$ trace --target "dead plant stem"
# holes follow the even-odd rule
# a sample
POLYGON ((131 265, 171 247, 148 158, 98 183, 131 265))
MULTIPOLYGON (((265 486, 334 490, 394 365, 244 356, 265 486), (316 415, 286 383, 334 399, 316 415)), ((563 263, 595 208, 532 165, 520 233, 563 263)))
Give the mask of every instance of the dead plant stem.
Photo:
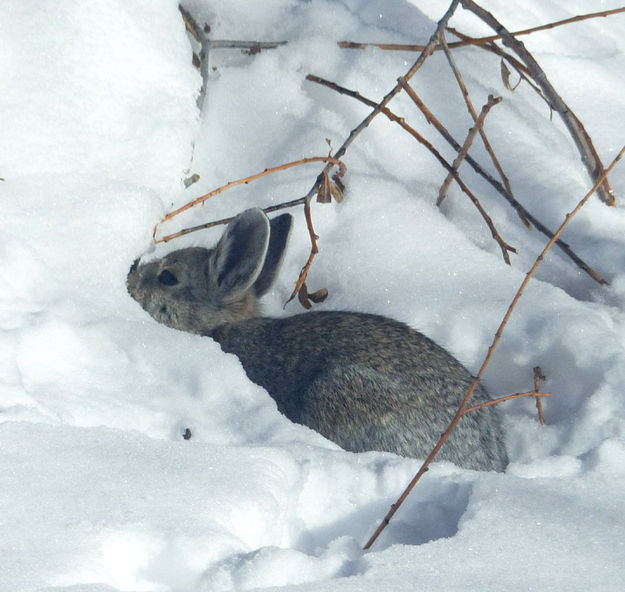
MULTIPOLYGON (((470 97, 469 92, 453 56, 449 48, 443 32, 441 31, 440 40, 444 53, 457 81, 469 112, 474 122, 477 122, 477 114, 470 97)), ((511 195, 513 195, 511 187, 508 179, 504 172, 502 167, 498 160, 482 126, 479 126, 479 131, 483 144, 489 155, 493 164, 498 172, 502 182, 507 192, 511 195)), ((439 195, 439 200, 442 198, 439 195)))
POLYGON ((625 152, 624 146, 609 166, 604 170, 591 189, 579 202, 572 212, 567 214, 563 222, 538 257, 530 270, 526 275, 511 303, 496 333, 493 341, 488 350, 486 357, 465 397, 450 424, 407 487, 394 504, 364 547, 365 550, 370 548, 423 475, 428 470, 429 466, 451 434, 462 417, 469 401, 478 386, 500 340, 504 329, 529 282, 544 259, 546 254, 553 246, 571 220, 575 216, 602 184, 604 179, 614 168, 625 152))
MULTIPOLYGON (((466 157, 476 135, 480 133, 485 143, 490 147, 490 145, 483 132, 483 126, 487 115, 492 107, 501 102, 502 98, 496 98, 489 94, 487 103, 483 106, 479 116, 472 109, 472 115, 474 115, 474 125, 470 130, 461 149, 455 159, 452 165, 455 172, 458 173, 459 168, 466 157)), ((455 175, 449 172, 439 191, 439 195, 437 201, 437 206, 440 206, 446 195, 450 185, 455 175)), ((466 100, 471 104, 467 94, 466 100)))
MULTIPOLYGON (((590 137, 581 122, 555 89, 548 79, 545 73, 521 41, 517 40, 494 16, 472 0, 460 0, 463 8, 473 13, 495 31, 505 45, 515 52, 529 69, 532 77, 547 98, 552 109, 558 113, 566 126, 574 141, 590 176, 593 181, 602 176, 603 165, 594 146, 590 137)), ((615 199, 608 180, 603 175, 604 182, 598 191, 601 200, 610 205, 615 205, 615 199)))
MULTIPOLYGON (((327 162, 329 167, 334 166, 345 167, 337 158, 333 158, 329 156, 320 156, 318 157, 311 157, 302 159, 266 169, 259 173, 240 179, 228 183, 206 194, 192 200, 184 205, 169 213, 155 226, 153 235, 155 236, 159 225, 175 217, 184 211, 201 204, 218 194, 235 186, 243 184, 247 184, 260 178, 276 172, 286 170, 298 166, 315 162, 327 162)), ((156 244, 164 239, 155 239, 156 244)))
MULTIPOLYGON (((576 16, 527 29, 512 32, 512 35, 518 36, 525 35, 593 18, 606 17, 616 14, 625 12, 625 7, 585 14, 576 16)), ((423 45, 403 44, 365 43, 346 41, 342 41, 337 43, 341 48, 356 49, 364 49, 368 47, 376 47, 383 50, 404 51, 421 51, 424 47, 423 45)), ((490 42, 501 39, 501 35, 494 35, 478 38, 470 38, 457 42, 449 43, 450 48, 454 48, 463 47, 471 45, 484 45, 490 42)))

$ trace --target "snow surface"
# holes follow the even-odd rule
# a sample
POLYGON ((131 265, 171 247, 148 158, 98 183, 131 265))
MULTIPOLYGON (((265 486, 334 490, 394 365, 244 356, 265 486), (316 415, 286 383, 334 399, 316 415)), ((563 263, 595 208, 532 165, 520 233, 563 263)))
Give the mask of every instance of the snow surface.
MULTIPOLYGON (((310 71, 379 101, 416 58, 412 53, 343 50, 334 41, 425 42, 447 7, 447 0, 327 0, 190 0, 186 7, 220 39, 289 40, 286 46, 250 57, 237 50, 213 50, 206 103, 201 114, 195 105, 201 79, 191 63, 191 45, 174 0, 83 2, 76 0, 3 0, 0 9, 0 113, 0 264, 3 271, 0 312, 0 590, 96 592, 281 589, 310 591, 623 590, 625 585, 625 166, 611 175, 619 205, 609 209, 593 197, 563 238, 611 283, 601 288, 557 250, 552 251, 524 296, 487 373, 486 384, 494 395, 531 390, 535 364, 547 375, 546 427, 539 426, 532 399, 502 405, 511 464, 505 474, 479 473, 436 462, 369 553, 360 549, 421 463, 383 453, 351 454, 280 415, 266 391, 248 381, 239 363, 209 339, 177 332, 155 323, 126 293, 125 276, 134 258, 191 244, 213 244, 222 229, 196 234, 153 250, 151 228, 166 212, 226 182, 298 158, 328 153, 327 137, 336 149, 369 111, 362 104, 304 80, 310 71), (182 180, 194 172, 201 181, 184 190, 182 180)), ((433 158, 396 126, 379 116, 346 153, 347 189, 344 203, 312 207, 321 250, 307 282, 311 290, 327 286, 331 297, 318 308, 369 311, 398 318, 429 335, 476 371, 509 302, 546 240, 537 230, 528 231, 495 192, 463 167, 465 178, 478 193, 504 238, 520 250, 509 268, 472 205, 455 186, 440 210, 434 204, 444 172, 433 158)), ((479 110, 490 92, 505 98, 489 115, 486 127, 518 199, 544 223, 555 229, 591 185, 565 127, 525 84, 512 94, 502 87, 497 59, 472 48, 454 52, 479 110)), ((607 164, 624 142, 625 16, 616 15, 532 35, 524 41, 586 127, 607 164)), ((321 167, 311 164, 226 193, 172 221, 167 231, 220 218, 255 205, 265 206, 305 195, 321 167)), ((443 56, 436 54, 414 78, 415 88, 460 141, 472 125, 443 56)), ((491 0, 483 4, 513 30, 619 5, 614 1, 491 0)), ((269 315, 290 315, 301 311, 297 302, 282 308, 310 248, 302 213, 298 211, 287 260, 265 307, 269 315)), ((390 107, 433 140, 449 159, 453 155, 403 94, 390 107)), ((452 24, 471 34, 488 34, 486 27, 460 9, 452 24)), ((486 163, 482 148, 476 143, 473 154, 486 163)))

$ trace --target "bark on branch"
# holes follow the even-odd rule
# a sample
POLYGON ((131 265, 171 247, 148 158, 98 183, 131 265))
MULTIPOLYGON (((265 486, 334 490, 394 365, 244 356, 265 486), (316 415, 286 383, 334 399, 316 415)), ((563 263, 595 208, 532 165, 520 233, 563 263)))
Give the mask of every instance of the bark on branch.
MULTIPOLYGON (((580 153, 583 162, 592 180, 595 181, 602 176, 604 168, 590 137, 578 118, 556 91, 548 79, 545 73, 521 41, 517 40, 492 14, 471 0, 460 0, 463 8, 473 13, 495 31, 505 45, 515 52, 528 68, 533 79, 539 86, 552 107, 560 116, 572 137, 580 153)), ((615 206, 615 200, 612 190, 606 178, 598 191, 600 197, 607 205, 615 206)))

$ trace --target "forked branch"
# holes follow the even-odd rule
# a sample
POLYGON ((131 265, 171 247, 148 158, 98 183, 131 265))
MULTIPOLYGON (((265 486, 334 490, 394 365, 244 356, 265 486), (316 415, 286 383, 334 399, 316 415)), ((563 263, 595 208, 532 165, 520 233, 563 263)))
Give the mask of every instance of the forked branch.
MULTIPOLYGON (((416 60, 404 76, 403 79, 410 80, 421 67, 426 60, 436 49, 440 32, 444 30, 447 24, 457 8, 460 0, 452 0, 451 4, 443 16, 438 23, 436 29, 416 60)), ((399 82, 386 94, 380 102, 376 104, 371 113, 355 128, 350 133, 348 137, 343 144, 334 154, 334 158, 339 159, 343 156, 347 149, 355 139, 373 120, 401 90, 402 86, 399 82)), ((322 178, 320 177, 317 182, 310 191, 308 195, 312 195, 318 188, 322 178)), ((330 167, 326 167, 326 172, 329 168, 330 167)))
MULTIPOLYGON (((486 407, 492 406, 511 400, 528 397, 536 397, 537 401, 541 401, 542 397, 549 397, 553 393, 533 391, 527 391, 529 392, 518 393, 504 396, 469 407, 467 407, 462 411, 461 416, 464 416, 470 413, 486 407)), ((544 417, 541 423, 544 424, 544 417)))
MULTIPOLYGON (((452 70, 460 88, 468 110, 474 122, 478 122, 478 116, 476 111, 470 98, 469 93, 459 69, 445 39, 445 34, 442 32, 440 36, 440 42, 448 62, 452 70)), ((499 174, 502 182, 507 192, 512 196, 512 190, 508 179, 504 172, 502 167, 498 160, 482 126, 477 126, 484 146, 490 157, 492 162, 499 174)), ((442 199, 439 194, 439 201, 442 199)))
MULTIPOLYGON (((553 238, 553 232, 549 229, 510 194, 502 184, 491 176, 479 163, 468 154, 466 160, 476 172, 491 184, 518 212, 521 219, 527 220, 548 238, 553 238)), ((458 152, 461 148, 460 144, 455 140, 444 126, 426 106, 410 85, 406 83, 403 87, 425 116, 428 122, 432 124, 448 143, 458 152)), ((356 99, 371 107, 376 106, 375 102, 356 91, 351 90, 312 74, 307 74, 307 80, 320 84, 338 92, 356 99)), ((601 284, 607 283, 602 276, 576 254, 567 243, 559 239, 555 242, 561 250, 578 266, 585 271, 596 281, 601 284)), ((418 134, 406 123, 404 118, 397 116, 387 108, 381 110, 386 117, 399 125, 419 141, 418 134)), ((298 203, 303 203, 304 197, 298 203)))
MULTIPOLYGON (((465 159, 472 144, 474 139, 478 132, 482 134, 483 140, 490 146, 483 132, 483 127, 486 116, 492 107, 501 102, 502 99, 493 97, 493 95, 489 95, 487 103, 483 107, 478 117, 474 111, 471 112, 474 117, 474 125, 470 130, 464 143, 453 163, 453 170, 457 173, 461 164, 465 159)), ((437 205, 440 206, 446 195, 454 175, 449 172, 439 191, 439 195, 437 201, 437 205)))

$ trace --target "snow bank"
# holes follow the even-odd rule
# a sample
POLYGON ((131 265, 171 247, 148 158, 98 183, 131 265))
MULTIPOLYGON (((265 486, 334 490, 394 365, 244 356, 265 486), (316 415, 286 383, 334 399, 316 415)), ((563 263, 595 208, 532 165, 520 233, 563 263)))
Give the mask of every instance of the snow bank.
MULTIPOLYGON (((213 50, 205 110, 200 114, 195 103, 201 83, 176 2, 4 2, 0 8, 2 144, 0 148, 0 263, 4 272, 0 301, 0 590, 93 592, 282 589, 321 590, 616 590, 622 589, 625 443, 625 300, 624 167, 612 176, 619 206, 609 209, 594 198, 566 232, 564 239, 611 283, 601 288, 554 249, 515 313, 485 379, 493 395, 524 391, 533 387, 532 367, 540 365, 547 378, 546 427, 537 424, 533 400, 502 405, 511 464, 505 474, 479 474, 436 462, 368 554, 359 550, 421 463, 383 453, 352 454, 281 416, 266 391, 248 381, 239 363, 210 340, 157 325, 126 293, 125 276, 134 258, 192 244, 213 244, 220 228, 153 248, 151 230, 164 213, 221 184, 297 158, 328 153, 327 137, 336 149, 368 111, 363 105, 304 80, 311 71, 379 101, 415 59, 414 53, 338 49, 336 40, 412 43, 426 41, 448 4, 416 1, 190 1, 186 6, 215 38, 288 40, 290 44, 249 57, 235 50, 213 50), (201 181, 184 190, 183 178, 199 172, 201 181)), ((410 136, 379 116, 346 153, 347 191, 343 204, 313 205, 313 215, 321 249, 307 281, 311 290, 327 286, 331 295, 322 308, 377 312, 405 321, 445 346, 470 368, 477 369, 514 292, 547 239, 527 229, 490 188, 463 169, 505 239, 520 250, 508 268, 480 218, 455 186, 440 209, 433 204, 445 172, 410 136)), ((490 92, 505 97, 489 116, 486 128, 520 202, 554 229, 589 188, 588 178, 564 126, 525 85, 512 94, 502 89, 498 61, 469 48, 454 54, 479 108, 490 92)), ((616 15, 526 37, 526 44, 590 132, 605 163, 623 144, 624 16, 616 15)), ((255 205, 266 206, 306 194, 320 169, 309 165, 224 194, 172 221, 163 231, 217 219, 255 205)), ((461 142, 471 124, 442 55, 435 55, 413 81, 416 90, 461 142)), ((483 3, 513 30, 599 9, 593 1, 511 3, 495 0, 483 3)), ((268 315, 299 313, 297 303, 282 308, 310 248, 302 212, 296 212, 296 225, 280 279, 264 303, 268 315)), ((403 94, 390 107, 452 155, 403 94)), ((462 11, 451 23, 472 35, 490 32, 462 11)))

